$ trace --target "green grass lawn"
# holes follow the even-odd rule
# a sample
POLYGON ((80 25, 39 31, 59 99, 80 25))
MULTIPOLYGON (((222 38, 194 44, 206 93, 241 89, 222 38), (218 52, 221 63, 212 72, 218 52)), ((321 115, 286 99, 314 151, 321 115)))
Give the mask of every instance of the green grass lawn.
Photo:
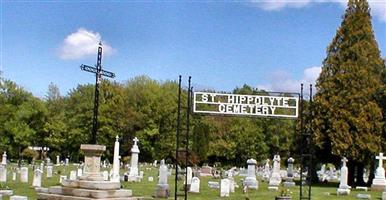
MULTIPOLYGON (((219 198, 219 189, 210 189, 208 186, 208 181, 221 181, 218 179, 214 179, 207 177, 200 177, 200 194, 188 194, 188 199, 195 200, 213 200, 220 199, 243 200, 247 197, 250 199, 273 200, 278 195, 280 191, 268 191, 267 183, 259 181, 259 190, 250 190, 247 195, 242 193, 242 188, 236 188, 235 193, 231 193, 229 198, 219 198)), ((339 183, 332 183, 328 184, 319 184, 312 187, 312 199, 315 200, 355 200, 358 193, 367 194, 371 194, 371 199, 381 199, 381 192, 369 192, 352 190, 350 196, 336 196, 336 190, 339 183)), ((157 179, 158 169, 154 168, 148 169, 150 167, 144 167, 139 170, 145 171, 143 181, 138 183, 128 182, 122 182, 122 187, 126 189, 131 189, 134 196, 139 196, 151 199, 151 197, 157 184, 157 179), (154 176, 154 182, 148 182, 148 176, 154 176)), ((12 174, 9 164, 8 169, 7 186, 13 190, 15 195, 20 195, 27 196, 31 199, 36 199, 36 194, 33 188, 31 187, 33 178, 32 167, 29 171, 29 183, 21 183, 18 175, 16 181, 12 181, 12 174)), ((59 177, 58 170, 63 175, 67 175, 69 178, 70 170, 77 169, 72 165, 65 168, 61 166, 60 167, 54 166, 54 173, 51 179, 46 178, 46 169, 43 177, 42 186, 47 187, 55 185, 59 185, 59 177)), ((169 184, 171 193, 171 197, 168 199, 174 199, 174 176, 169 176, 169 184)), ((290 189, 292 193, 292 199, 299 199, 299 186, 290 189)), ((240 187, 240 179, 244 177, 236 177, 235 179, 240 187)), ((8 200, 10 197, 3 197, 4 200, 8 200)))

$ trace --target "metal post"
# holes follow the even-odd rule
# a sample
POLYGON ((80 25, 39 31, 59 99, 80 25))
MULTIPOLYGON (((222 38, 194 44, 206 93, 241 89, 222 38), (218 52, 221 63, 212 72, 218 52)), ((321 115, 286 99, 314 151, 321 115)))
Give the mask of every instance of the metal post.
MULTIPOLYGON (((300 101, 300 113, 299 111, 300 117, 300 127, 301 143, 303 143, 304 138, 303 133, 304 129, 303 131, 303 83, 301 84, 300 101)), ((302 199, 303 195, 303 179, 304 161, 303 153, 303 149, 301 146, 300 150, 301 160, 300 180, 300 200, 302 199)))
POLYGON ((178 105, 177 118, 177 122, 176 139, 176 152, 175 169, 175 200, 177 200, 178 176, 178 158, 179 142, 180 124, 181 105, 181 74, 179 77, 179 81, 178 98, 178 105))
MULTIPOLYGON (((309 181, 308 196, 310 200, 311 198, 311 194, 312 176, 312 165, 313 157, 312 140, 311 136, 312 126, 311 128, 312 124, 313 123, 309 122, 309 131, 308 129, 310 135, 308 136, 309 142, 308 146, 309 150, 310 157, 309 160, 308 173, 309 181)), ((312 84, 310 84, 310 88, 309 107, 309 112, 310 116, 309 119, 312 119, 313 115, 312 110, 312 84)))
POLYGON ((187 200, 187 192, 188 188, 187 177, 188 158, 189 154, 189 138, 190 120, 190 113, 191 95, 191 76, 189 76, 188 85, 188 89, 187 106, 187 116, 186 121, 187 119, 186 126, 186 138, 185 155, 185 171, 186 169, 185 176, 185 185, 186 183, 185 192, 185 200, 187 200))

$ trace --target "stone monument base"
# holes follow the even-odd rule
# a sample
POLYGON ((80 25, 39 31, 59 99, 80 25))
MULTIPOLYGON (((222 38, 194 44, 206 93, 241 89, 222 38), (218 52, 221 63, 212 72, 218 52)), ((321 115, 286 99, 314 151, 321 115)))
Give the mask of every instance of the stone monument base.
POLYGON ((373 182, 371 186, 371 190, 374 191, 385 191, 386 189, 386 180, 384 179, 375 179, 377 178, 373 179, 373 182))
POLYGON ((62 181, 62 186, 54 186, 47 188, 40 188, 36 190, 37 192, 38 200, 87 200, 96 199, 103 200, 136 200, 139 198, 132 197, 132 190, 120 190, 120 182, 98 181, 87 181, 77 180, 73 181, 67 180, 62 181))
POLYGON ((104 181, 100 179, 104 177, 100 174, 100 157, 102 153, 105 149, 105 146, 99 145, 86 145, 82 144, 81 149, 85 154, 85 173, 77 180, 62 179, 61 186, 54 186, 47 188, 36 188, 37 196, 37 200, 91 200, 95 199, 102 200, 137 200, 140 198, 132 197, 132 190, 121 190, 120 187, 121 187, 120 182, 116 182, 104 181))
POLYGON ((294 181, 293 182, 293 177, 287 177, 286 179, 285 177, 285 182, 283 183, 284 187, 294 187, 296 185, 294 181))
POLYGON ((251 177, 247 177, 244 182, 244 186, 246 186, 250 189, 256 189, 257 191, 258 187, 258 180, 257 182, 256 178, 251 177))
POLYGON ((293 182, 287 181, 283 183, 284 187, 292 187, 296 186, 295 182, 291 181, 293 182))
POLYGON ((338 188, 337 191, 337 195, 349 195, 350 193, 350 189, 348 189, 338 188))
POLYGON ((170 196, 169 185, 167 184, 158 184, 156 187, 154 197, 157 198, 168 198, 170 196))

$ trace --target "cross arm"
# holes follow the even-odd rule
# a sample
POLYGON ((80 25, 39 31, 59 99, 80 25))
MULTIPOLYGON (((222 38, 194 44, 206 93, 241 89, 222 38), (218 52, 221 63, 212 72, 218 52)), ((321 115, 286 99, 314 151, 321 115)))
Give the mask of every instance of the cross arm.
MULTIPOLYGON (((98 74, 98 69, 94 67, 86 65, 81 64, 83 65, 80 66, 81 70, 93 73, 98 74)), ((116 75, 112 72, 107 71, 103 70, 99 70, 101 71, 99 73, 103 76, 109 77, 110 78, 114 78, 115 76, 116 75)))

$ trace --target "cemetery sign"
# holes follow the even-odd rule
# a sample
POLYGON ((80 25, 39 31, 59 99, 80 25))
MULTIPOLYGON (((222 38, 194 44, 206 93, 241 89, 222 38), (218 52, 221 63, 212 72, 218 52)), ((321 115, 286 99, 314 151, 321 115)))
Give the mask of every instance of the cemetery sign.
POLYGON ((273 117, 294 118, 298 118, 299 108, 299 96, 288 96, 283 93, 279 96, 272 96, 268 93, 263 95, 252 95, 230 94, 221 93, 199 92, 194 92, 193 112, 198 113, 216 114, 225 115, 235 115, 258 116, 273 117))

